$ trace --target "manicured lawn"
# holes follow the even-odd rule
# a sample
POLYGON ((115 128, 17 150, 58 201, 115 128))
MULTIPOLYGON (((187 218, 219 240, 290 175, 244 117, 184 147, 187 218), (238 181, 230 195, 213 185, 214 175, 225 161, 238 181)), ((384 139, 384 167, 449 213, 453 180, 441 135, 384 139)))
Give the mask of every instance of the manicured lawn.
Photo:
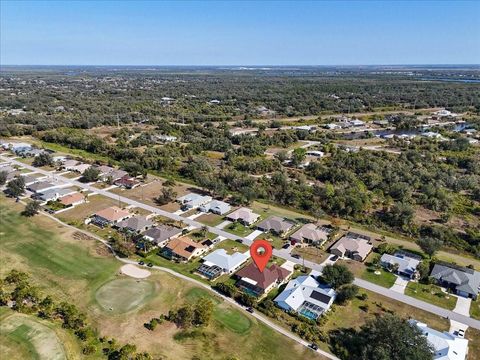
POLYGON ((396 276, 389 272, 382 269, 367 268, 362 274, 361 278, 365 280, 387 288, 390 288, 394 284, 396 280, 396 276))
POLYGON ((455 309, 457 298, 448 294, 444 293, 438 286, 434 285, 427 285, 421 284, 417 282, 409 282, 405 290, 405 294, 435 305, 441 307, 451 310, 455 309))
POLYGON ((231 308, 227 309, 223 309, 219 307, 217 307, 214 312, 214 318, 223 326, 235 333, 240 334, 246 334, 251 328, 252 324, 249 318, 243 314, 239 310, 231 308))
POLYGON ((236 222, 229 225, 225 228, 223 229, 226 231, 239 236, 244 237, 250 234, 253 230, 237 222, 236 222))
POLYGON ((271 243, 272 247, 273 247, 276 249, 281 249, 282 247, 286 242, 286 240, 278 236, 274 235, 270 233, 263 233, 256 237, 256 239, 265 239, 271 243))
POLYGON ((470 316, 474 318, 480 320, 480 300, 477 299, 476 301, 472 301, 470 309, 470 316))
POLYGON ((235 252, 239 252, 243 253, 249 249, 249 247, 248 246, 230 239, 226 239, 221 242, 215 246, 215 249, 225 249, 229 255, 235 252))

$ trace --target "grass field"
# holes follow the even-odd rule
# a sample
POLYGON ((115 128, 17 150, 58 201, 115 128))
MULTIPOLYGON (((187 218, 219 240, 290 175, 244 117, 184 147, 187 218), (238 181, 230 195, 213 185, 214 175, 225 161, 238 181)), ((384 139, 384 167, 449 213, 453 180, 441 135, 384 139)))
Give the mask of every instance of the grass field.
POLYGON ((444 308, 451 310, 455 309, 457 298, 448 294, 442 292, 439 286, 433 285, 426 285, 415 282, 409 282, 405 290, 405 294, 444 308))
MULTIPOLYGON (((86 313, 89 320, 97 329, 100 336, 114 337, 121 343, 134 343, 139 351, 149 351, 155 358, 170 359, 191 359, 196 356, 202 359, 223 360, 232 356, 242 359, 269 359, 273 358, 281 360, 302 359, 311 360, 320 358, 307 349, 295 343, 260 323, 246 313, 233 307, 213 294, 169 274, 155 271, 148 279, 159 291, 155 291, 154 295, 143 301, 141 305, 124 313, 114 313, 105 310, 96 302, 95 295, 117 296, 113 289, 124 277, 118 274, 120 264, 108 254, 104 247, 91 240, 75 240, 73 234, 76 231, 68 229, 41 215, 26 220, 17 214, 24 207, 2 197, 0 208, 1 232, 0 243, 3 251, 0 260, 0 270, 3 274, 13 267, 30 274, 33 283, 41 287, 44 292, 73 303, 86 313), (215 299, 214 320, 210 326, 202 330, 202 336, 179 340, 178 334, 183 331, 170 322, 165 322, 152 332, 142 326, 152 318, 163 314, 189 300, 203 296, 202 292, 215 299)), ((125 306, 128 310, 131 305, 125 300, 125 306)), ((121 290, 125 290, 125 284, 121 284, 121 290)), ((118 305, 118 299, 113 300, 118 305)))
POLYGON ((235 223, 230 224, 224 228, 224 230, 235 235, 239 236, 244 237, 248 235, 253 231, 252 229, 241 224, 237 222, 233 222, 235 223))
POLYGON ((125 313, 139 308, 151 299, 160 290, 156 288, 155 283, 145 280, 138 280, 130 278, 119 278, 111 281, 105 284, 96 291, 95 298, 102 309, 113 314, 125 313))
POLYGON ((215 246, 215 249, 225 249, 229 255, 235 252, 239 252, 243 253, 249 249, 249 247, 248 246, 235 241, 234 240, 226 239, 221 242, 215 246))
POLYGON ((384 287, 388 288, 392 287, 396 280, 396 276, 392 273, 389 272, 382 269, 375 269, 369 267, 362 273, 361 278, 368 281, 384 287))
POLYGON ((207 214, 203 214, 197 218, 195 219, 198 221, 206 225, 211 226, 216 226, 223 222, 223 220, 222 216, 216 214, 210 213, 205 213, 207 214))
POLYGON ((67 358, 62 342, 51 327, 44 324, 34 317, 10 312, 0 320, 0 352, 3 359, 16 359, 20 360, 27 359, 52 360, 62 360, 67 358))

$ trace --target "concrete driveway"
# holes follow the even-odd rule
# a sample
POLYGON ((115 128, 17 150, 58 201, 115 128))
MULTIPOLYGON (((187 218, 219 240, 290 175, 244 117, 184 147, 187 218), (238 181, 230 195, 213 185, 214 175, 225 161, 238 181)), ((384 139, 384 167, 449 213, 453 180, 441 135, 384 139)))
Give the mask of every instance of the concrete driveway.
POLYGON ((255 230, 247 236, 245 238, 252 241, 258 236, 262 234, 263 232, 259 230, 255 230))
POLYGON ((399 293, 404 293, 407 285, 410 279, 401 277, 402 276, 397 276, 397 278, 394 284, 390 289, 399 293))
POLYGON ((469 316, 470 312, 470 308, 472 299, 459 296, 457 298, 457 302, 455 307, 453 310, 454 312, 467 316, 469 316))
POLYGON ((221 223, 215 226, 215 227, 219 229, 223 229, 227 226, 232 223, 231 221, 227 220, 226 220, 221 223))

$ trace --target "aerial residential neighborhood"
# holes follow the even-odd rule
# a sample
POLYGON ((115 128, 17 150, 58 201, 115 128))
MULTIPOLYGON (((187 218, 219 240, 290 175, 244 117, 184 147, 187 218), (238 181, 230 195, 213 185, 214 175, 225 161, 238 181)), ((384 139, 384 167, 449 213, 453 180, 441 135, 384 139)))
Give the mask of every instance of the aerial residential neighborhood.
POLYGON ((480 40, 479 1, 259 1, 131 1, 0 0, 0 360, 480 360, 480 40))

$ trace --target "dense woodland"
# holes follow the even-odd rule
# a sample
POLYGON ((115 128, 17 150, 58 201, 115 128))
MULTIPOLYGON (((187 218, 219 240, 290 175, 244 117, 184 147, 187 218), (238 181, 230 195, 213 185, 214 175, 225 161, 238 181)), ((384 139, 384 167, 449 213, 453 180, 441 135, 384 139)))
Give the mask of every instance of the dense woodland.
MULTIPOLYGON (((326 112, 366 111, 376 108, 421 108, 443 106, 455 111, 470 111, 473 126, 479 128, 480 85, 473 83, 435 82, 416 81, 403 76, 384 75, 315 73, 268 76, 261 72, 249 74, 214 72, 206 74, 180 72, 156 74, 115 73, 99 74, 86 72, 73 74, 57 73, 17 73, 0 77, 0 108, 23 108, 27 112, 16 115, 2 114, 0 135, 11 136, 27 134, 35 136, 44 141, 103 155, 125 168, 140 174, 148 170, 173 178, 185 179, 198 185, 218 197, 227 197, 239 204, 247 204, 256 199, 279 204, 312 214, 316 217, 329 216, 340 217, 374 227, 397 231, 413 237, 433 237, 441 239, 445 245, 480 255, 480 159, 479 150, 457 135, 451 134, 452 141, 442 142, 426 139, 412 141, 390 140, 391 145, 401 150, 401 154, 368 151, 348 152, 334 145, 337 135, 326 132, 309 133, 305 131, 279 129, 274 120, 260 124, 258 136, 231 134, 230 127, 240 125, 248 126, 263 116, 256 110, 263 105, 278 116, 316 115, 326 112), (300 150, 287 155, 287 148, 301 140, 316 140, 327 156, 302 169, 297 166, 305 156, 300 150), (100 125, 121 125, 107 137, 97 136, 97 131, 87 130, 100 125), (418 209, 425 209, 437 215, 435 220, 421 223, 415 220, 418 209), (154 139, 155 134, 175 135, 180 141, 161 145, 154 139), (273 157, 265 157, 265 150, 271 147, 286 149, 273 157), (461 226, 450 226, 451 222, 460 217, 465 223, 461 226), (221 104, 208 104, 211 99, 219 99, 221 104), (166 101, 160 98, 168 96, 176 100, 166 101)), ((394 120, 395 127, 403 129, 411 127, 416 118, 398 115, 394 120)), ((438 130, 444 134, 448 129, 438 130)))

